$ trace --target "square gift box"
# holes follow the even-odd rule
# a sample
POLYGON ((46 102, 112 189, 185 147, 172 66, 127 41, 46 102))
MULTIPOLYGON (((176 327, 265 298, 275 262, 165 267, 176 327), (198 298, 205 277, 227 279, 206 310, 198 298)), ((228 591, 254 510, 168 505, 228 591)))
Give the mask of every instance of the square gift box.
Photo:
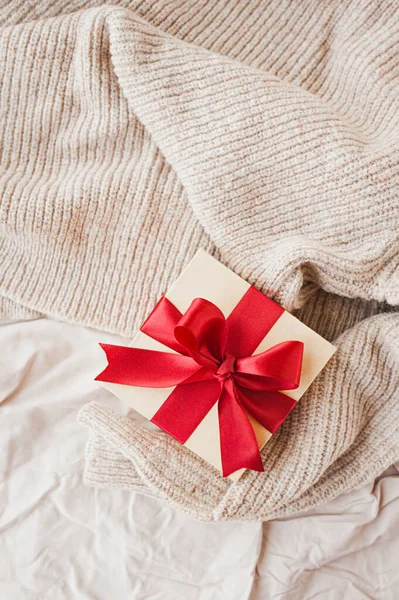
POLYGON ((237 482, 246 468, 261 471, 263 467, 259 452, 296 404, 336 350, 334 346, 204 251, 200 249, 154 309, 128 347, 101 344, 107 356, 109 366, 96 378, 107 389, 181 442, 224 474, 237 482))

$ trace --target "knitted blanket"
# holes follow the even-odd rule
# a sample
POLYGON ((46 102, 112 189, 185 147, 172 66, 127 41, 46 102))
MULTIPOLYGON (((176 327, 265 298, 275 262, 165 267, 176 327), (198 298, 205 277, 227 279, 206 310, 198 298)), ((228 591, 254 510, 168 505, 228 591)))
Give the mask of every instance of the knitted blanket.
POLYGON ((95 402, 84 408, 78 418, 90 428, 85 480, 90 485, 127 487, 170 500, 198 519, 270 519, 308 508, 372 479, 399 457, 399 312, 399 167, 399 8, 394 1, 231 0, 113 1, 102 7, 101 1, 0 1, 0 316, 4 319, 44 315, 130 336, 200 246, 289 310, 338 346, 337 353, 263 451, 265 474, 248 472, 234 485, 220 478, 212 468, 163 433, 149 431, 95 402))

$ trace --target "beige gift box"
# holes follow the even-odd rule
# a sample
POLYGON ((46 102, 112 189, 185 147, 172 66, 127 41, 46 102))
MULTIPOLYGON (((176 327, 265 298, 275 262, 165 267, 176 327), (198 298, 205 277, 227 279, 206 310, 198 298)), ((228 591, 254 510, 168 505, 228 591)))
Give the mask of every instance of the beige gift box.
MULTIPOLYGON (((251 285, 204 251, 200 249, 165 295, 183 314, 195 298, 203 298, 217 305, 224 315, 227 318, 251 285)), ((281 392, 298 401, 337 349, 319 335, 290 314, 285 310, 252 354, 258 354, 281 342, 292 340, 303 341, 304 348, 300 382, 298 389, 281 392)), ((189 438, 184 445, 222 472, 217 402, 189 438)), ((151 419, 169 396, 173 388, 147 388, 101 382, 103 386, 147 418, 151 419)), ((174 351, 139 331, 129 346, 143 349, 174 353, 174 351)), ((248 414, 260 449, 266 444, 272 434, 248 414)), ((232 480, 237 481, 246 469, 242 469, 229 476, 232 480)))

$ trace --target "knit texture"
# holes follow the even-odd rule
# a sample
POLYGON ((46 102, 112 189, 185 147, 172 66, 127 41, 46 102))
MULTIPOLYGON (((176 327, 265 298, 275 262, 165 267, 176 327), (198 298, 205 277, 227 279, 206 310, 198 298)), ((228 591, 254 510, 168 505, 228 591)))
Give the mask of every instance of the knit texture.
POLYGON ((0 1, 0 141, 0 315, 2 319, 50 316, 131 337, 161 295, 201 246, 290 311, 302 307, 298 316, 338 345, 338 352, 264 450, 265 474, 247 473, 237 485, 222 480, 210 467, 161 433, 148 431, 96 404, 86 407, 79 418, 91 428, 86 478, 89 485, 122 486, 169 498, 198 519, 270 518, 304 509, 372 478, 399 456, 398 408, 398 315, 394 307, 399 304, 399 85, 399 8, 395 2, 238 0, 112 1, 106 7, 95 1, 0 1))

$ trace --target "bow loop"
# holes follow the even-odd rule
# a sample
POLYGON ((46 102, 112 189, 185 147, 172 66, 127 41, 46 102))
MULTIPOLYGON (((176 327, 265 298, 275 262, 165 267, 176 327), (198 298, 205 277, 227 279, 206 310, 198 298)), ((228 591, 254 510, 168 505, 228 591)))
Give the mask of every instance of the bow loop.
POLYGON ((202 366, 214 369, 222 362, 224 355, 227 337, 227 330, 225 317, 218 307, 212 303, 202 298, 196 298, 191 304, 185 314, 181 317, 174 330, 174 334, 177 341, 184 347, 196 362, 202 366))
POLYGON ((244 387, 251 389, 265 392, 283 390, 292 390, 298 387, 300 380, 304 346, 303 342, 290 340, 278 344, 259 354, 254 355, 237 359, 236 364, 236 372, 234 376, 236 383, 244 387))

